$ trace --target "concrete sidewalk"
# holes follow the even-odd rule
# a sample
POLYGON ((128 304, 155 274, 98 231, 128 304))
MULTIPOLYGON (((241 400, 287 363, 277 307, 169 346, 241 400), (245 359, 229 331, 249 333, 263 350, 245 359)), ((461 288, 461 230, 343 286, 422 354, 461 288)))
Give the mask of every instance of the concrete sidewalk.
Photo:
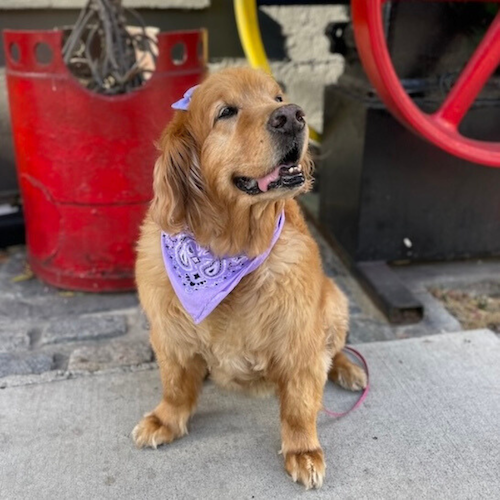
MULTIPOLYGON (((222 391, 207 382, 196 416, 192 420, 189 436, 157 450, 136 450, 128 434, 142 414, 155 406, 161 393, 157 370, 101 374, 69 380, 9 388, 0 391, 0 498, 5 499, 287 499, 300 497, 337 499, 356 498, 385 499, 462 499, 497 498, 500 487, 500 340, 490 331, 474 331, 407 340, 359 345, 370 365, 372 390, 364 405, 345 418, 336 420, 321 414, 319 421, 319 433, 327 458, 327 476, 323 488, 316 492, 306 492, 286 476, 279 453, 280 445, 278 406, 274 399, 253 399, 222 391)), ((328 385, 325 396, 325 406, 338 411, 347 408, 357 396, 328 385)))

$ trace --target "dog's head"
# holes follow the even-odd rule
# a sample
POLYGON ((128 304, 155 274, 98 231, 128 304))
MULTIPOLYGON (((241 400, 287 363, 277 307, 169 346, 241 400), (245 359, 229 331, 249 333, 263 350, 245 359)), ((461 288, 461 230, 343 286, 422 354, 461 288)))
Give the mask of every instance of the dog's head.
POLYGON ((154 180, 155 195, 151 210, 152 216, 162 229, 170 233, 179 232, 187 227, 194 230, 207 219, 237 206, 250 206, 261 203, 267 203, 294 196, 309 189, 311 184, 312 162, 307 152, 308 130, 303 110, 298 106, 287 102, 278 84, 264 72, 248 69, 228 69, 212 75, 195 90, 187 111, 178 111, 162 136, 159 146, 162 154, 155 167, 154 180))

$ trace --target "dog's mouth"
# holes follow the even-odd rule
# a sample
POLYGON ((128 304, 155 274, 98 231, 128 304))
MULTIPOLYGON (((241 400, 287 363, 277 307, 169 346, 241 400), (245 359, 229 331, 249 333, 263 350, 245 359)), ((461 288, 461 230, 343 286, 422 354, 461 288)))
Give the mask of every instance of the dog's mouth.
POLYGON ((298 146, 294 144, 294 147, 281 159, 276 167, 268 174, 260 178, 253 178, 241 176, 234 177, 233 181, 236 187, 247 194, 256 195, 280 188, 293 189, 300 187, 305 183, 305 178, 300 162, 299 164, 300 152, 298 146))

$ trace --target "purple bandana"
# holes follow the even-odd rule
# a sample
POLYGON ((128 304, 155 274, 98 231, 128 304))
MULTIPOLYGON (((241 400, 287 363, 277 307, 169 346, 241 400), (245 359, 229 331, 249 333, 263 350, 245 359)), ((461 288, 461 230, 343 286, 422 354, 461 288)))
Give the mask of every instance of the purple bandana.
POLYGON ((162 232, 161 236, 162 252, 165 267, 171 283, 180 301, 193 320, 197 324, 203 320, 222 302, 244 277, 259 267, 269 255, 280 235, 286 218, 283 211, 277 222, 270 247, 265 252, 254 258, 249 258, 244 255, 220 258, 215 256, 207 249, 198 245, 192 235, 188 233, 180 233, 172 236, 162 232))

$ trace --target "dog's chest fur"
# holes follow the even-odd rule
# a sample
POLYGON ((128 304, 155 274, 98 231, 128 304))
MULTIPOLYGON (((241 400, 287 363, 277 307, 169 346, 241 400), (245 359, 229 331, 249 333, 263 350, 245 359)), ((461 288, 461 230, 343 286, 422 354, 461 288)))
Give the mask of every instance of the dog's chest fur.
POLYGON ((302 275, 304 266, 297 266, 298 262, 308 258, 312 267, 319 265, 314 243, 311 247, 310 237, 299 233, 292 227, 285 226, 281 237, 262 266, 246 277, 212 314, 198 332, 200 341, 199 352, 205 358, 213 379, 225 387, 250 389, 254 393, 268 392, 273 386, 266 382, 274 355, 281 355, 287 348, 287 343, 293 342, 291 335, 295 328, 295 324, 311 305, 313 290, 305 290, 303 285, 306 281, 302 275))

